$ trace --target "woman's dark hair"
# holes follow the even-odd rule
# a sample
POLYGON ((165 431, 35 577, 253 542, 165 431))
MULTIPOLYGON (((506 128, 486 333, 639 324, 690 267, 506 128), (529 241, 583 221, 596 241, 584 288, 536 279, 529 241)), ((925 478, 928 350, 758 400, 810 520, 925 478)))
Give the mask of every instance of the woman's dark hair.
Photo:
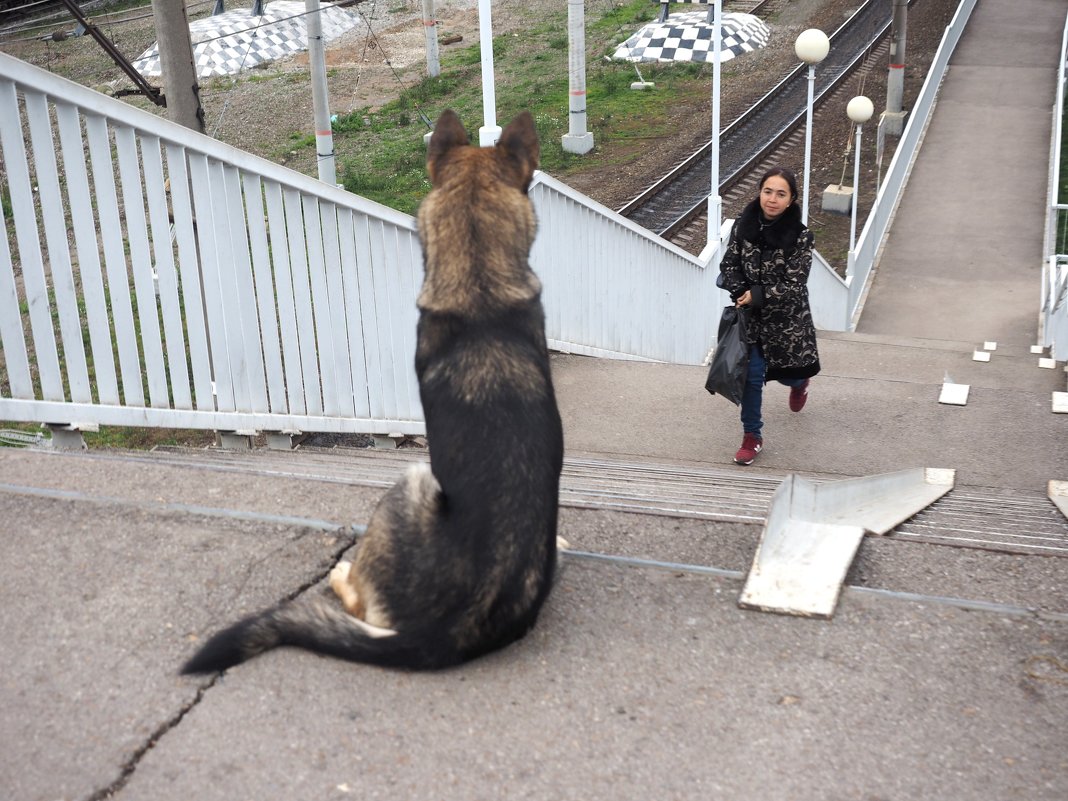
POLYGON ((767 180, 772 177, 780 177, 787 182, 791 192, 792 197, 792 201, 796 201, 799 195, 796 176, 794 172, 784 167, 774 167, 764 174, 759 183, 759 188, 762 190, 767 180))

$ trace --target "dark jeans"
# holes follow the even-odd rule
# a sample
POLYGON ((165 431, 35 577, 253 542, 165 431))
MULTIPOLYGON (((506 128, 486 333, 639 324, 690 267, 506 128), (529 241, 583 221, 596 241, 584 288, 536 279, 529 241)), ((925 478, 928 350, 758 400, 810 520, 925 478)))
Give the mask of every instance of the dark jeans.
MULTIPOLYGON (((761 438, 762 423, 762 397, 765 380, 766 364, 761 347, 757 345, 751 345, 750 350, 748 377, 742 400, 740 415, 744 433, 752 433, 761 438)), ((778 382, 790 387, 795 387, 804 384, 805 379, 785 379, 778 382)))

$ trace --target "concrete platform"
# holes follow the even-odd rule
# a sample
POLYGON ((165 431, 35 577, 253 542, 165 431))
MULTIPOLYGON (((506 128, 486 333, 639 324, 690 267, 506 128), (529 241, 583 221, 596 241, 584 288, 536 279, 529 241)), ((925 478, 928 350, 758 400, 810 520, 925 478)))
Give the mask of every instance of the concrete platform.
MULTIPOLYGON (((521 644, 469 666, 431 676, 381 671, 288 650, 276 651, 211 681, 179 678, 176 669, 207 633, 247 612, 301 592, 321 592, 323 579, 381 495, 382 487, 362 484, 355 454, 289 453, 292 475, 279 472, 273 451, 236 457, 204 451, 184 465, 180 453, 75 452, 0 450, 0 560, 4 603, 0 783, 16 799, 267 799, 371 797, 440 798, 848 798, 1061 799, 1068 790, 1068 761, 1062 747, 1068 708, 1068 560, 881 539, 864 541, 834 619, 820 622, 740 610, 736 605, 761 524, 564 506, 560 530, 583 555, 569 555, 539 627, 521 644)), ((623 470, 685 465, 733 472, 741 483, 798 471, 830 478, 930 464, 953 467, 970 490, 1008 489, 1033 499, 1048 478, 1068 475, 1064 441, 1068 417, 1051 413, 1046 398, 1057 375, 1006 349, 985 365, 969 361, 973 344, 840 336, 822 338, 827 371, 814 382, 810 405, 795 415, 769 390, 768 447, 756 469, 732 466, 737 408, 704 392, 702 369, 558 357, 553 361, 570 459, 592 455, 623 470), (974 384, 968 407, 939 407, 936 392, 946 368, 974 384), (1036 449, 1011 448, 1021 430, 1036 449)))
MULTIPOLYGON (((997 200, 1018 185, 1001 179, 971 182, 1010 157, 1017 177, 1045 161, 1053 69, 1068 1, 980 2, 935 116, 955 129, 932 127, 883 259, 859 334, 820 336, 823 371, 802 414, 788 412, 785 388, 770 386, 766 398, 766 449, 749 469, 730 463, 741 436, 736 407, 703 391, 703 369, 558 356, 553 363, 569 461, 616 476, 597 504, 566 494, 560 531, 574 545, 538 626, 522 643, 462 668, 428 675, 370 669, 287 649, 273 652, 216 678, 181 678, 176 669, 206 635, 244 613, 303 592, 322 592, 322 582, 384 491, 374 454, 295 452, 281 469, 277 454, 153 453, 0 450, 0 796, 14 801, 252 799, 678 799, 790 801, 919 799, 1064 801, 1068 786, 1068 558, 910 540, 893 534, 863 541, 834 618, 824 622, 741 610, 735 605, 760 534, 760 515, 619 511, 619 485, 673 481, 672 491, 715 470, 755 496, 791 472, 829 480, 920 466, 956 468, 958 495, 989 502, 978 529, 1043 506, 1046 481, 1068 478, 1068 416, 1051 413, 1051 392, 1066 389, 1062 370, 1042 370, 1028 348, 1035 338, 1038 245, 1029 204, 997 200), (953 97, 981 95, 997 116, 999 81, 968 81, 972 53, 1027 77, 1013 89, 1029 133, 1005 140, 1007 120, 984 126, 953 108, 953 97), (980 231, 959 234, 970 261, 940 239, 979 204, 990 231, 1010 217, 1003 264, 988 280, 972 263, 996 255, 980 231), (945 374, 972 387, 966 407, 941 406, 936 400, 945 374), (963 210, 933 189, 961 184, 971 196, 963 210), (1000 342, 989 363, 972 362, 972 352, 988 339, 1000 342), (1031 50, 998 46, 1008 23, 1031 50), (960 144, 965 136, 990 137, 983 147, 960 144)), ((1049 536, 1068 543, 1068 523, 1056 517, 1049 536)), ((1020 180, 1037 202, 1045 183, 1020 180)))

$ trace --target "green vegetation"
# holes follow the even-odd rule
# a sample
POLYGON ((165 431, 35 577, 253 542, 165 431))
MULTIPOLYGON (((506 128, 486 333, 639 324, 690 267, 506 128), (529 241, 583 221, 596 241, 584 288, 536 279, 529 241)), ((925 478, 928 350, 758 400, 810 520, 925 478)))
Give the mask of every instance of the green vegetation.
MULTIPOLYGON (((443 53, 441 76, 424 79, 403 91, 397 100, 375 109, 364 107, 336 117, 333 126, 335 151, 338 155, 338 175, 346 189, 407 213, 413 213, 430 188, 425 172, 425 146, 422 138, 438 115, 449 107, 458 113, 474 139, 483 122, 480 47, 476 44, 443 53)), ((637 148, 644 139, 667 134, 668 112, 680 96, 710 93, 711 65, 641 65, 644 79, 657 82, 655 92, 635 92, 628 87, 638 78, 633 65, 605 58, 637 26, 653 18, 657 9, 646 0, 629 0, 618 6, 589 9, 587 20, 587 125, 597 145, 632 141, 637 148), (665 120, 663 130, 655 130, 659 119, 665 120)), ((566 7, 563 3, 559 12, 536 21, 522 36, 505 35, 495 38, 494 49, 498 125, 505 125, 519 111, 527 109, 535 116, 542 147, 542 169, 565 180, 570 170, 611 166, 601 147, 580 158, 563 151, 560 138, 568 132, 568 44, 566 34, 566 7)), ((294 135, 287 148, 314 147, 314 138, 294 135)))

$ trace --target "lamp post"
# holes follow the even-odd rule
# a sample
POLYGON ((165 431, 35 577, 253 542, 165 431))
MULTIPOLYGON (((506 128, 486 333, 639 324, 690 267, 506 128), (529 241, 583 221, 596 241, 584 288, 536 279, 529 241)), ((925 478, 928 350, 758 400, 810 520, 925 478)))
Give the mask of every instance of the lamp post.
POLYGON ((707 232, 706 241, 709 246, 715 243, 717 253, 719 248, 721 232, 722 200, 719 192, 720 176, 720 114, 721 76, 722 0, 714 0, 709 10, 714 14, 713 23, 713 79, 712 90, 711 187, 707 209, 707 232))
POLYGON ((483 96, 484 126, 479 129, 479 143, 481 147, 494 146, 500 137, 503 130, 497 125, 495 109, 495 96, 491 10, 491 0, 479 0, 480 47, 483 96))
POLYGON ((810 171, 813 104, 815 75, 815 65, 823 61, 829 51, 829 40, 826 34, 815 28, 803 31, 795 40, 795 52, 798 58, 808 65, 808 83, 806 113, 806 129, 802 208, 802 222, 807 224, 808 220, 809 179, 810 171))
POLYGON ((852 276, 855 257, 855 252, 857 211, 859 203, 859 180, 860 156, 862 137, 862 126, 872 117, 874 109, 873 102, 865 96, 855 96, 847 105, 847 114, 850 120, 855 124, 856 128, 852 209, 847 275, 852 276))

